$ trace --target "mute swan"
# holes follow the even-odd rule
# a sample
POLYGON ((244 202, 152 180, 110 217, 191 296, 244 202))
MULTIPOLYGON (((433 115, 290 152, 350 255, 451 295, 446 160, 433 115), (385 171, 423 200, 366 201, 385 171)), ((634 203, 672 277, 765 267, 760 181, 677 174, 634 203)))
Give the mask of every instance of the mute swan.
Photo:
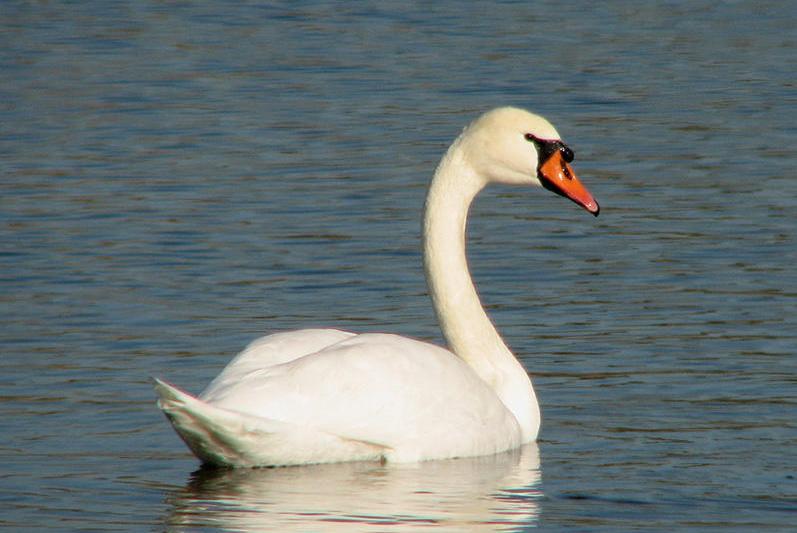
POLYGON ((465 236, 467 211, 476 194, 490 182, 518 185, 540 185, 572 200, 597 217, 600 207, 569 166, 574 154, 546 119, 520 109, 507 107, 491 110, 472 122, 451 145, 439 164, 430 185, 426 201, 423 228, 424 263, 431 299, 449 349, 392 334, 357 334, 331 329, 310 329, 274 334, 255 340, 226 366, 197 399, 162 380, 154 380, 160 407, 189 448, 205 464, 233 466, 271 466, 363 460, 404 462, 491 454, 509 450, 536 439, 540 424, 539 406, 528 374, 504 343, 482 307, 466 263, 465 236))

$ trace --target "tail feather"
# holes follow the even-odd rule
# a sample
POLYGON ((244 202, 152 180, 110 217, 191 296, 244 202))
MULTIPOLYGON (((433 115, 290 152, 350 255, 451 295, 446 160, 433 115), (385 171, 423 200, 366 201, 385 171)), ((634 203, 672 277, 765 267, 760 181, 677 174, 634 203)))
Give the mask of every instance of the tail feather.
POLYGON ((159 379, 154 379, 156 391, 159 397, 158 404, 178 434, 191 450, 203 463, 220 466, 275 466, 349 460, 383 459, 389 448, 373 443, 343 437, 281 421, 264 418, 213 406, 159 379))
POLYGON ((158 404, 178 434, 188 447, 203 463, 217 465, 227 465, 239 463, 242 459, 240 452, 241 446, 233 436, 237 434, 245 434, 243 415, 214 407, 182 391, 176 387, 163 381, 155 379, 155 388, 159 397, 158 404))

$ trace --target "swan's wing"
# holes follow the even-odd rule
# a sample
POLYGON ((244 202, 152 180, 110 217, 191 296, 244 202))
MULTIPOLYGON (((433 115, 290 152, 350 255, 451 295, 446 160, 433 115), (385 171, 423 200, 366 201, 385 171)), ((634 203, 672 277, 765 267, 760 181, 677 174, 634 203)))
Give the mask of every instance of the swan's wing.
POLYGON ((331 461, 341 461, 379 459, 385 456, 386 448, 372 443, 343 438, 294 424, 250 415, 213 406, 198 399, 161 380, 155 379, 155 387, 159 397, 158 404, 179 435, 198 458, 204 463, 222 466, 247 466, 304 464, 331 461))
POLYGON ((201 399, 217 407, 261 418, 279 420, 345 439, 376 444, 390 450, 387 454, 388 459, 399 461, 493 453, 514 447, 520 444, 519 427, 516 420, 490 387, 477 376, 465 362, 443 348, 415 340, 388 334, 367 334, 353 336, 312 354, 280 364, 249 372, 236 381, 225 381, 202 394, 201 399))
POLYGON ((333 329, 306 329, 277 333, 259 338, 253 341, 228 364, 224 369, 208 386, 203 393, 202 397, 212 396, 217 389, 223 389, 242 381, 246 375, 265 369, 288 362, 323 349, 354 336, 354 333, 333 329))

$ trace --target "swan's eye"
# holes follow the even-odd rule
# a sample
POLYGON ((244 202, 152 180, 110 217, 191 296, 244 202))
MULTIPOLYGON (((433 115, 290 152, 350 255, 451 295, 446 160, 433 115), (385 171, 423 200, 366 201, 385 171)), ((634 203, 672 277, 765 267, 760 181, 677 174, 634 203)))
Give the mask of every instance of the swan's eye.
POLYGON ((574 153, 572 149, 571 149, 566 145, 562 143, 561 142, 561 147, 560 149, 562 153, 562 156, 565 161, 569 163, 573 161, 574 157, 574 153))
POLYGON ((528 141, 534 143, 538 151, 540 161, 545 161, 557 151, 561 152, 563 160, 568 163, 572 162, 574 158, 574 151, 560 140, 550 140, 540 139, 532 134, 528 133, 523 136, 528 141))
POLYGON ((532 134, 528 133, 524 137, 528 142, 533 142, 538 152, 538 158, 540 162, 547 161, 559 148, 556 141, 540 139, 532 134))

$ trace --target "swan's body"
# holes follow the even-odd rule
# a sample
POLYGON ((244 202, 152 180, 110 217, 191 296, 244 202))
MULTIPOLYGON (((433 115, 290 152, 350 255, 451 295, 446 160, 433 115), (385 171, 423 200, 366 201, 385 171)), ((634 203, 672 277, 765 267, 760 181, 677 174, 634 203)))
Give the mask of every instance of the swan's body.
POLYGON ((573 154, 560 140, 557 131, 543 118, 516 108, 500 108, 485 114, 468 127, 450 147, 434 175, 427 198, 423 231, 425 267, 433 303, 450 350, 417 340, 386 334, 357 334, 335 330, 313 329, 274 334, 254 341, 226 367, 197 399, 162 381, 156 380, 159 404, 189 448, 205 463, 238 466, 284 465, 359 460, 413 461, 488 454, 509 450, 536 439, 540 424, 539 408, 529 376, 503 342, 482 307, 468 271, 465 253, 465 228, 468 209, 475 195, 490 182, 542 185, 570 198, 597 216, 598 206, 568 166, 573 154))

